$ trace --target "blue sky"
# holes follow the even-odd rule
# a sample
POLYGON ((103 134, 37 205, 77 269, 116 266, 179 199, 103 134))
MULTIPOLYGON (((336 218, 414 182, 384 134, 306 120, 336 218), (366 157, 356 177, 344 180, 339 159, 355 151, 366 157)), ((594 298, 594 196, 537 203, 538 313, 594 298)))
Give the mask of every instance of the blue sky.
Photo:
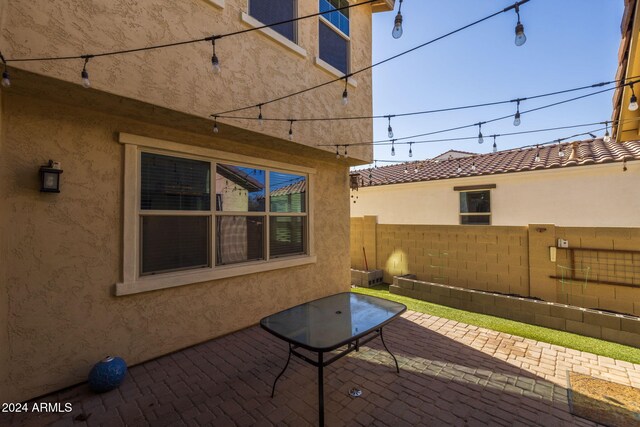
MULTIPOLYGON (((532 0, 521 7, 521 20, 525 27, 527 42, 519 48, 514 45, 514 29, 517 19, 514 11, 507 12, 478 25, 391 62, 373 69, 373 85, 374 114, 390 114, 521 98, 615 79, 624 0, 532 0)), ((390 36, 396 11, 375 14, 373 20, 373 59, 374 63, 502 9, 513 3, 508 1, 469 0, 404 0, 402 8, 404 21, 402 38, 396 40, 390 36)), ((522 125, 514 128, 512 118, 483 126, 484 144, 480 145, 477 140, 418 144, 412 145, 413 159, 408 157, 409 146, 396 145, 396 156, 392 158, 389 146, 374 146, 374 158, 381 160, 418 160, 433 157, 450 149, 484 153, 491 152, 493 141, 488 135, 611 120, 613 90, 599 95, 540 111, 522 115, 522 125)), ((396 138, 479 122, 516 112, 514 104, 411 117, 393 119, 392 124, 396 138)), ((496 140, 499 150, 545 142, 593 129, 589 127, 518 136, 500 137, 496 140)), ((521 111, 594 91, 587 91, 522 102, 521 111)), ((418 139, 433 139, 476 136, 478 127, 418 139)), ((374 140, 387 140, 387 120, 374 120, 374 140)))

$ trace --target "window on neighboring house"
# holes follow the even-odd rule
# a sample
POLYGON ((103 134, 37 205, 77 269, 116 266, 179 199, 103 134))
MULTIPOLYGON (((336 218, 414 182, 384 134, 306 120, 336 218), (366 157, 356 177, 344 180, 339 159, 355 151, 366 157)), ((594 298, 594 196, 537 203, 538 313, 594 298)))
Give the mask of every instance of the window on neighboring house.
MULTIPOLYGON (((249 15, 266 25, 293 19, 297 17, 297 0, 249 0, 249 15)), ((293 42, 297 42, 297 30, 296 21, 278 25, 269 27, 293 42)))
POLYGON ((460 224, 465 225, 491 225, 490 190, 484 190, 480 191, 460 191, 460 224))
POLYGON ((321 12, 333 10, 333 12, 319 16, 319 58, 344 74, 348 74, 349 70, 349 46, 350 40, 349 36, 350 32, 349 25, 349 9, 337 10, 336 9, 350 5, 347 0, 319 0, 319 8, 321 12))
POLYGON ((140 225, 141 229, 140 262, 140 276, 175 271, 259 261, 307 253, 307 175, 287 173, 204 160, 198 160, 146 152, 141 152, 140 225), (211 200, 212 191, 215 195, 215 207, 211 200), (212 253, 216 259, 212 263, 212 253))

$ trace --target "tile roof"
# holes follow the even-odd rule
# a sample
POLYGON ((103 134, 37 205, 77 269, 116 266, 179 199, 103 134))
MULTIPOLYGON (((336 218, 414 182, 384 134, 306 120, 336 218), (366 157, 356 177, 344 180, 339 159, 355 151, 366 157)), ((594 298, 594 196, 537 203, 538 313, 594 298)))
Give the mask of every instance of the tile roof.
POLYGON ((302 179, 300 181, 275 189, 271 190, 270 194, 272 197, 285 195, 294 194, 304 193, 306 190, 306 180, 302 179))
POLYGON ((522 149, 507 150, 498 152, 444 160, 429 160, 409 162, 376 168, 363 169, 355 171, 361 175, 361 187, 447 179, 508 173, 600 164, 630 160, 640 160, 640 141, 631 141, 620 143, 612 141, 607 143, 600 138, 522 149), (536 152, 539 152, 540 160, 536 161, 536 152), (559 155, 561 145, 564 156, 559 155))

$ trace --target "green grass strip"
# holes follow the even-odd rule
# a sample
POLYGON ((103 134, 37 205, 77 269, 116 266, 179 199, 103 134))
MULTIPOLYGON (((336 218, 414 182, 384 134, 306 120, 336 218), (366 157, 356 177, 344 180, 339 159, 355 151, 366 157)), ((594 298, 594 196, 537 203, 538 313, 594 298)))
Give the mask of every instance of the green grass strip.
POLYGON ((353 288, 352 292, 379 297, 405 304, 411 310, 497 331, 555 345, 561 346, 633 363, 640 364, 640 349, 624 345, 562 331, 541 327, 506 319, 457 309, 407 297, 391 294, 388 289, 388 285, 378 285, 371 288, 353 288))

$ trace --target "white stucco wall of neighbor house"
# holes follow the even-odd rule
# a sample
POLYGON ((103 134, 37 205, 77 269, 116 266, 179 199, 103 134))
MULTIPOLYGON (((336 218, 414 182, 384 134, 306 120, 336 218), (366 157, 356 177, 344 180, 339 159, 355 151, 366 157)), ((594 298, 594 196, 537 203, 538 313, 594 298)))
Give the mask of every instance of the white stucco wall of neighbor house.
POLYGON ((380 224, 428 224, 451 225, 459 224, 459 192, 454 190, 454 186, 465 186, 495 184, 497 188, 491 189, 491 203, 492 225, 515 226, 538 223, 550 223, 567 226, 616 227, 640 227, 640 162, 627 162, 627 171, 623 171, 623 163, 614 163, 557 169, 411 183, 359 188, 357 202, 351 204, 351 216, 377 215, 380 224))

